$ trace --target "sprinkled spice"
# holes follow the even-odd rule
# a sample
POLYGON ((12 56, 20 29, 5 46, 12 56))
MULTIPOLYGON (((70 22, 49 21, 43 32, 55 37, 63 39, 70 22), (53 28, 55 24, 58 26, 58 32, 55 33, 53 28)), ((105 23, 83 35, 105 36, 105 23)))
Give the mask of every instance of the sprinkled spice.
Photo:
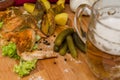
POLYGON ((43 41, 45 41, 45 38, 43 38, 43 41))
POLYGON ((48 41, 44 40, 43 42, 44 44, 48 43, 48 41))
POLYGON ((42 50, 42 48, 38 49, 41 50, 42 50))
POLYGON ((49 35, 45 36, 48 37, 49 37, 49 35))
POLYGON ((70 50, 66 51, 70 54, 70 50))
POLYGON ((46 42, 46 45, 50 45, 49 41, 47 44, 46 42))
POLYGON ((53 37, 56 37, 56 35, 53 35, 53 37))
POLYGON ((38 42, 39 41, 34 42, 37 44, 38 42))
POLYGON ((65 61, 67 61, 66 57, 64 60, 65 61))
POLYGON ((50 45, 50 41, 49 43, 48 41, 44 39, 43 44, 48 45, 50 45))
POLYGON ((52 62, 55 64, 56 64, 56 62, 52 62))
POLYGON ((28 79, 29 80, 45 80, 40 76, 33 76, 28 79))
POLYGON ((69 72, 69 70, 68 69, 64 69, 64 72, 69 72))

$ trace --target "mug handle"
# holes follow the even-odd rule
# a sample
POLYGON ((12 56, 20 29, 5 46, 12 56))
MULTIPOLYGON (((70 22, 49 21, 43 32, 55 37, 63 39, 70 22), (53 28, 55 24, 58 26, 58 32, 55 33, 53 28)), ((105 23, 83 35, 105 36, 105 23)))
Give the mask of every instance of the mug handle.
MULTIPOLYGON (((75 13, 74 22, 74 26, 76 31, 80 38, 83 42, 84 43, 86 44, 87 38, 87 31, 84 31, 82 26, 81 24, 82 20, 81 22, 82 19, 82 16, 83 14, 88 16, 89 15, 91 15, 91 11, 92 9, 89 5, 85 4, 81 4, 77 9, 75 13), (87 13, 88 14, 86 14, 86 13, 87 13)), ((88 29, 88 28, 87 27, 87 29, 88 29)))

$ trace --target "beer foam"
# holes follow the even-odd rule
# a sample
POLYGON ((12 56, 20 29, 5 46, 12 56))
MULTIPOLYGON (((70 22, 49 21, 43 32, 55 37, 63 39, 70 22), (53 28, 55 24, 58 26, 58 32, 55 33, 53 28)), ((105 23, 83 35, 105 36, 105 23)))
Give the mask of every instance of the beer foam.
POLYGON ((120 31, 115 31, 118 30, 120 30, 120 19, 119 18, 111 17, 107 17, 109 18, 100 19, 100 22, 104 24, 105 26, 106 24, 106 27, 102 25, 99 23, 96 24, 96 27, 95 32, 99 35, 94 34, 95 39, 96 41, 96 45, 95 43, 96 47, 97 47, 102 50, 110 54, 116 55, 120 55, 120 31), (109 25, 109 29, 108 27, 109 25), (114 30, 115 28, 116 30, 114 30), (103 38, 100 38, 101 37, 103 38))

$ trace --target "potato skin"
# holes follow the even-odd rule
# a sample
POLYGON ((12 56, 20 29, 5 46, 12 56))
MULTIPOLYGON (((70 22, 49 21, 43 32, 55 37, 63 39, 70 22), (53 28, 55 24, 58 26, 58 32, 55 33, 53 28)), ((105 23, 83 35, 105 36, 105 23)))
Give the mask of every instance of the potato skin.
POLYGON ((60 13, 55 16, 55 21, 57 25, 66 25, 68 18, 68 14, 66 13, 60 13))

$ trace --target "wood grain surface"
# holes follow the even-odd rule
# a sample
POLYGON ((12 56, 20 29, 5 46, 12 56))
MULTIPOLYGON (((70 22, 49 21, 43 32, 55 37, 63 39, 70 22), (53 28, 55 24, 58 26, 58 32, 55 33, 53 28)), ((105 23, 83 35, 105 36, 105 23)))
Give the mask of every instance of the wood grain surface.
MULTIPOLYGON (((14 72, 13 71, 13 67, 17 62, 13 59, 7 58, 9 57, 3 57, 0 53, 0 80, 42 80, 39 78, 43 78, 43 80, 97 80, 97 79, 92 73, 85 62, 85 60, 83 56, 85 55, 83 54, 79 51, 79 55, 78 60, 74 60, 70 55, 70 54, 65 55, 64 57, 62 56, 58 56, 58 58, 48 59, 44 60, 40 60, 37 62, 37 66, 36 66, 35 70, 34 70, 29 74, 31 75, 26 76, 22 78, 21 78, 14 72)), ((69 5, 66 5, 66 7, 65 12, 69 13, 69 18, 72 20, 73 20, 74 16, 74 13, 70 11, 69 5)), ((73 25, 73 21, 71 21, 70 22, 71 27, 73 25)), ((88 20, 84 19, 85 24, 88 22, 86 21, 88 20)))

